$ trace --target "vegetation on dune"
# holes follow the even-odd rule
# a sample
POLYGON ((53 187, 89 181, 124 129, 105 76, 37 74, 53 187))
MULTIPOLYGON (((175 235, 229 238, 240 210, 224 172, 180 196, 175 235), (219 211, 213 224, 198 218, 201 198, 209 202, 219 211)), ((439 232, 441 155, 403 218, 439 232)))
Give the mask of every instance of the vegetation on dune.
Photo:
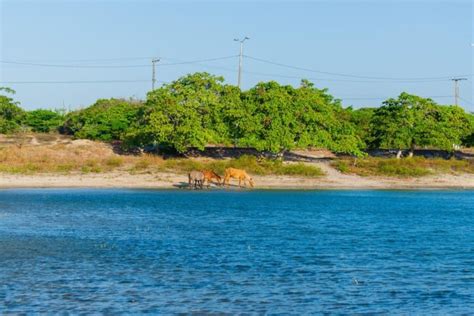
POLYGON ((474 147, 474 113, 470 113, 472 114, 468 115, 468 118, 470 122, 470 132, 466 133, 467 134, 463 136, 463 141, 462 139, 463 144, 469 147, 474 147))
POLYGON ((430 159, 419 157, 414 157, 411 159, 399 159, 369 158, 356 159, 338 159, 331 164, 338 170, 343 173, 351 174, 355 174, 363 176, 385 176, 408 177, 418 177, 432 174, 449 173, 457 174, 458 173, 470 173, 474 174, 474 161, 470 160, 444 159, 430 159))
POLYGON ((31 131, 39 133, 57 132, 60 127, 64 124, 64 114, 59 111, 46 110, 42 109, 38 109, 26 113, 25 118, 25 124, 30 127, 31 131))
POLYGON ((461 107, 453 106, 441 106, 436 104, 433 100, 423 98, 405 93, 403 93, 396 99, 390 99, 384 102, 382 107, 376 109, 373 115, 371 124, 373 141, 373 147, 387 149, 410 149, 411 154, 416 147, 425 147, 442 149, 450 151, 454 149, 453 145, 460 145, 462 138, 471 133, 472 129, 468 116, 461 107))
POLYGON ((209 145, 249 147, 277 154, 294 149, 320 148, 363 158, 367 149, 384 149, 413 150, 417 148, 441 149, 451 151, 461 145, 472 146, 474 142, 474 115, 466 113, 461 107, 438 105, 432 100, 404 93, 397 97, 388 99, 378 108, 364 108, 355 110, 350 107, 346 108, 325 89, 318 89, 309 81, 303 79, 299 87, 283 85, 273 81, 259 83, 247 91, 242 91, 233 85, 225 84, 223 78, 204 73, 194 73, 149 92, 145 101, 117 99, 101 99, 89 107, 66 114, 56 111, 45 110, 23 111, 12 98, 13 90, 0 87, 0 134, 30 131, 47 133, 57 131, 75 138, 108 141, 121 141, 124 146, 130 148, 152 146, 163 149, 169 149, 182 153, 191 148, 203 149, 209 145))
POLYGON ((318 147, 325 147, 337 152, 342 152, 361 155, 361 141, 355 134, 355 128, 348 120, 344 110, 338 101, 334 100, 325 90, 318 90, 309 82, 303 81, 301 87, 282 86, 275 82, 261 83, 248 91, 242 92, 236 87, 223 84, 223 77, 215 77, 205 73, 196 73, 182 78, 149 93, 145 106, 139 113, 138 117, 123 139, 130 145, 158 144, 176 149, 180 153, 191 147, 202 149, 209 144, 233 145, 256 148, 257 150, 277 153, 295 148, 318 147))
POLYGON ((138 111, 141 109, 142 103, 138 101, 118 99, 100 99, 93 105, 85 109, 69 113, 66 116, 61 131, 66 134, 71 135, 77 138, 107 141, 117 140, 121 139, 124 134, 132 123, 136 120, 138 111))
POLYGON ((9 134, 20 131, 21 124, 25 116, 25 111, 20 108, 17 102, 7 95, 11 95, 16 94, 14 90, 8 88, 4 88, 0 87, 0 133, 5 134, 9 134))

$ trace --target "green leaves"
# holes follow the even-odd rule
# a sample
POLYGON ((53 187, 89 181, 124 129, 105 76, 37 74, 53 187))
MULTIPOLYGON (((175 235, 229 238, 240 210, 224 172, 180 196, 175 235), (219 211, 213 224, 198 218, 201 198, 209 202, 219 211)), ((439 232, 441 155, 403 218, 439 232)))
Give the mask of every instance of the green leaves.
MULTIPOLYGON (((453 150, 453 145, 474 145, 474 115, 466 114, 461 107, 437 105, 433 100, 404 93, 397 97, 386 100, 380 108, 344 109, 339 101, 328 93, 326 89, 317 89, 309 80, 302 80, 300 87, 279 84, 274 81, 259 83, 249 90, 244 92, 234 86, 225 84, 223 78, 204 73, 195 73, 183 77, 171 83, 148 93, 146 102, 119 99, 99 100, 88 108, 70 113, 64 117, 56 112, 47 110, 23 111, 13 99, 6 95, 0 95, 0 133, 12 133, 20 130, 24 124, 36 132, 48 132, 54 130, 64 121, 59 131, 76 137, 107 141, 123 140, 126 145, 133 146, 157 145, 183 152, 192 147, 202 150, 208 145, 252 147, 258 150, 278 153, 296 148, 324 148, 335 152, 363 156, 366 148, 412 149, 416 147, 427 147, 453 150)), ((7 95, 15 92, 9 88, 0 88, 7 95)))
POLYGON ((133 100, 113 99, 100 99, 93 105, 85 109, 69 113, 66 117, 66 121, 62 127, 62 132, 73 135, 77 138, 84 138, 107 141, 120 139, 134 121, 136 120, 137 114, 141 107, 141 103, 133 100))
POLYGON ((318 90, 308 81, 302 81, 301 87, 283 86, 274 81, 258 84, 248 91, 242 92, 237 88, 223 83, 223 78, 210 75, 206 73, 197 73, 183 77, 172 83, 164 86, 149 93, 144 109, 140 111, 135 124, 127 131, 125 139, 128 144, 138 145, 157 144, 175 149, 181 153, 192 147, 202 149, 209 144, 232 145, 255 148, 260 151, 268 151, 276 153, 295 148, 310 147, 323 147, 339 152, 361 155, 362 143, 356 134, 354 125, 349 121, 349 117, 338 101, 328 94, 326 90, 318 90))
MULTIPOLYGON (((6 95, 0 94, 0 132, 4 134, 13 133, 19 131, 23 120, 25 116, 25 111, 21 109, 18 105, 19 103, 14 101, 14 100, 6 95)), ((0 87, 0 92, 1 94, 3 90, 6 94, 15 94, 15 91, 9 88, 4 87, 0 87)))
POLYGON ((173 148, 180 152, 184 152, 190 147, 195 147, 202 150, 207 144, 230 144, 235 132, 235 126, 229 125, 230 117, 239 115, 239 90, 223 84, 223 78, 204 73, 196 73, 179 79, 172 83, 150 92, 146 101, 145 110, 141 112, 138 121, 128 132, 126 138, 130 143, 141 145, 153 143, 159 143, 173 148))
POLYGON ((335 100, 324 90, 315 89, 310 81, 304 80, 298 89, 291 86, 282 86, 275 82, 260 83, 248 91, 243 93, 243 102, 246 106, 247 111, 239 120, 240 134, 239 145, 254 147, 259 150, 264 150, 276 153, 295 148, 316 147, 328 148, 335 151, 361 155, 360 141, 355 132, 354 126, 347 119, 345 112, 340 105, 339 101, 335 100))
POLYGON ((375 110, 372 122, 372 131, 373 143, 375 147, 382 148, 413 149, 415 146, 437 148, 447 150, 453 150, 453 145, 461 145, 461 139, 467 135, 471 129, 468 117, 464 110, 455 106, 441 106, 436 104, 433 100, 423 98, 405 93, 403 93, 396 99, 390 99, 384 102, 385 105, 375 110))

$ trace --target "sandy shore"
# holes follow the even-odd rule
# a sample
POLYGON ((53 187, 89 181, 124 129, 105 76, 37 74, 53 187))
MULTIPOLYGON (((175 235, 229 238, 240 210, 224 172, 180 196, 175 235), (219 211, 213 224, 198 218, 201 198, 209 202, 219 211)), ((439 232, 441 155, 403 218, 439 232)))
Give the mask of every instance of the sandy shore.
MULTIPOLYGON (((425 189, 474 189, 474 175, 470 174, 454 175, 450 174, 406 179, 378 177, 364 177, 342 174, 326 164, 318 165, 326 172, 326 176, 314 178, 291 176, 255 176, 256 188, 263 189, 425 189)), ((20 175, 4 174, 0 175, 0 188, 151 188, 177 188, 185 186, 187 179, 186 175, 170 173, 138 174, 132 174, 125 172, 111 172, 100 174, 50 174, 20 175)), ((237 181, 233 181, 231 188, 236 188, 237 181)))

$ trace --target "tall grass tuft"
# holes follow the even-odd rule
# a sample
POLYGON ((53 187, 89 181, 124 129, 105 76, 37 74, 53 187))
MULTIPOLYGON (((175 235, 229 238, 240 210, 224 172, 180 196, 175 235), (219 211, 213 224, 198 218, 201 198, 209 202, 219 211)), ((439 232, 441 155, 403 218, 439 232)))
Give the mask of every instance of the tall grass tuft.
POLYGON ((474 173, 474 161, 470 160, 465 160, 451 159, 447 160, 443 159, 430 159, 418 157, 400 159, 392 158, 388 159, 384 158, 378 158, 368 157, 370 158, 358 159, 355 165, 350 159, 341 159, 334 161, 332 165, 338 170, 343 173, 357 174, 363 176, 384 176, 407 177, 419 177, 434 174, 449 173, 453 174, 460 173, 474 173))

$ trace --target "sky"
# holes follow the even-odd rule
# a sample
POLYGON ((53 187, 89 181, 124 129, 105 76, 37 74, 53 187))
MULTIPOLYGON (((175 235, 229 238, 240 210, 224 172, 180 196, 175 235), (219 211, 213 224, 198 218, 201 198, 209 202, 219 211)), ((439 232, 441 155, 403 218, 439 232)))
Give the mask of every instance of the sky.
POLYGON ((204 71, 225 77, 227 83, 236 85, 239 45, 233 38, 251 37, 244 45, 242 88, 249 89, 258 82, 272 80, 297 86, 302 78, 310 79, 319 88, 326 88, 347 107, 380 106, 383 100, 399 95, 403 91, 431 98, 442 104, 454 104, 452 77, 463 76, 470 80, 460 82, 460 106, 474 112, 473 96, 474 8, 471 0, 427 1, 395 1, 389 0, 367 1, 157 1, 91 1, 47 1, 0 0, 0 86, 8 86, 17 91, 15 97, 25 109, 48 108, 64 108, 74 109, 90 105, 100 98, 120 97, 144 99, 151 88, 152 58, 160 58, 156 71, 158 85, 174 80, 188 73, 204 71), (180 64, 175 63, 222 57, 226 59, 180 64))

